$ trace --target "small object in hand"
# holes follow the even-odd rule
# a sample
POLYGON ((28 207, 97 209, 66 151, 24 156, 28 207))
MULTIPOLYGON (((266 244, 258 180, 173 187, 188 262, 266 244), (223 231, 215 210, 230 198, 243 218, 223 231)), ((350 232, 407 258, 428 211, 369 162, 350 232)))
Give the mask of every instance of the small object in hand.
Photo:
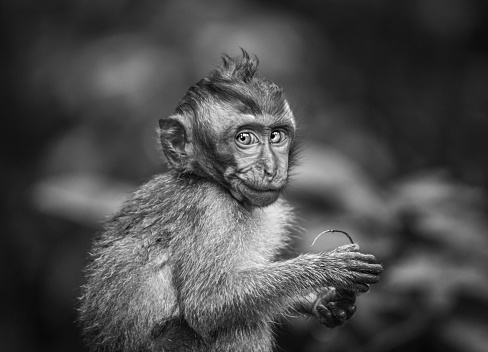
POLYGON ((354 243, 351 237, 347 232, 340 230, 333 229, 329 229, 322 232, 318 235, 317 236, 314 240, 311 246, 312 248, 318 238, 323 234, 328 233, 340 233, 345 234, 352 244, 354 243))

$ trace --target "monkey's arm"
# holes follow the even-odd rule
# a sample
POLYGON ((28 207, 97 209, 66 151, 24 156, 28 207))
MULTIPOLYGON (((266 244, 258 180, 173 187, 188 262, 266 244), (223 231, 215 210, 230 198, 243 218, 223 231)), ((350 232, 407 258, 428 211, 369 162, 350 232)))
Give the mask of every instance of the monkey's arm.
POLYGON ((92 351, 104 350, 129 351, 141 350, 149 348, 151 330, 162 317, 168 316, 175 305, 176 300, 173 293, 167 267, 164 263, 166 257, 165 253, 129 236, 115 239, 106 236, 97 242, 94 248, 93 259, 87 268, 87 282, 84 286, 80 309, 80 320, 83 326, 85 338, 89 343, 92 351))
MULTIPOLYGON (((340 290, 358 293, 367 291, 370 284, 376 283, 382 270, 382 266, 378 264, 374 256, 360 253, 358 245, 346 245, 330 252, 317 254, 304 254, 290 260, 279 262, 275 262, 242 270, 233 274, 226 274, 222 272, 221 276, 206 279, 203 273, 177 281, 181 288, 180 292, 181 304, 185 317, 193 328, 204 336, 210 336, 212 332, 227 325, 247 325, 266 314, 271 320, 280 312, 285 310, 292 299, 306 292, 328 286, 333 286, 340 290), (194 295, 195 287, 199 288, 199 295, 194 295)), ((187 261, 191 261, 191 257, 187 257, 187 261)))

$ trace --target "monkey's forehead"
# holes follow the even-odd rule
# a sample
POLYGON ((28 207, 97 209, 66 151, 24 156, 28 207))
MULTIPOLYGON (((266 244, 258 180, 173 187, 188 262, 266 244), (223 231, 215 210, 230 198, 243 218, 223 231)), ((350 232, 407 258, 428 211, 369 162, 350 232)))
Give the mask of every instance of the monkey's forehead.
POLYGON ((257 124, 266 127, 286 126, 295 130, 295 122, 293 114, 289 108, 288 103, 286 103, 286 108, 283 113, 277 114, 262 113, 256 114, 246 114, 239 111, 231 106, 224 104, 215 104, 210 108, 200 117, 208 120, 204 122, 209 123, 220 131, 225 131, 232 127, 237 128, 241 126, 251 125, 255 125, 257 124))
POLYGON ((295 122, 292 114, 278 115, 280 116, 273 115, 266 113, 254 115, 244 114, 240 114, 235 116, 235 120, 236 124, 240 126, 245 125, 250 125, 257 124, 268 127, 283 126, 285 125, 291 127, 295 128, 295 122))

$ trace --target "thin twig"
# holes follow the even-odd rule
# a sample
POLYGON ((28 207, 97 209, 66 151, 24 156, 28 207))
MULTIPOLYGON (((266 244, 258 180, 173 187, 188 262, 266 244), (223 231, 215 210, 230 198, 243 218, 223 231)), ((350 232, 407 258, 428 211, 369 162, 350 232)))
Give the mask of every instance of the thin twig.
POLYGON ((332 229, 328 229, 330 230, 326 230, 317 235, 312 244, 311 246, 312 248, 318 238, 323 234, 328 233, 337 233, 335 232, 341 233, 346 235, 349 240, 350 240, 351 244, 355 244, 354 243, 351 237, 347 232, 340 230, 332 229))

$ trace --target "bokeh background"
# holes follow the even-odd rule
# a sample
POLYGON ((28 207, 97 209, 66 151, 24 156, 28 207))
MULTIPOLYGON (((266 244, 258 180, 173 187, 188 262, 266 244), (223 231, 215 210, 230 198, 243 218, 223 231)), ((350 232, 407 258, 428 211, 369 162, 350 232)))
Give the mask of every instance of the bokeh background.
POLYGON ((147 0, 65 1, 3 0, 1 7, 2 44, 1 57, 2 83, 0 255, 0 343, 2 351, 84 351, 76 320, 76 300, 90 243, 101 224, 137 186, 167 168, 157 148, 156 126, 159 117, 170 115, 186 89, 219 63, 220 53, 239 54, 239 46, 259 56, 261 74, 283 86, 299 120, 304 147, 301 165, 296 169, 287 195, 301 216, 303 234, 294 241, 298 252, 330 249, 348 242, 342 234, 324 234, 311 246, 318 233, 334 227, 348 232, 361 247, 381 259, 386 267, 381 283, 358 299, 358 313, 344 328, 329 330, 305 319, 291 319, 276 330, 281 351, 488 351, 488 236, 487 232, 488 148, 488 2, 481 0, 305 0, 249 1, 147 0))

